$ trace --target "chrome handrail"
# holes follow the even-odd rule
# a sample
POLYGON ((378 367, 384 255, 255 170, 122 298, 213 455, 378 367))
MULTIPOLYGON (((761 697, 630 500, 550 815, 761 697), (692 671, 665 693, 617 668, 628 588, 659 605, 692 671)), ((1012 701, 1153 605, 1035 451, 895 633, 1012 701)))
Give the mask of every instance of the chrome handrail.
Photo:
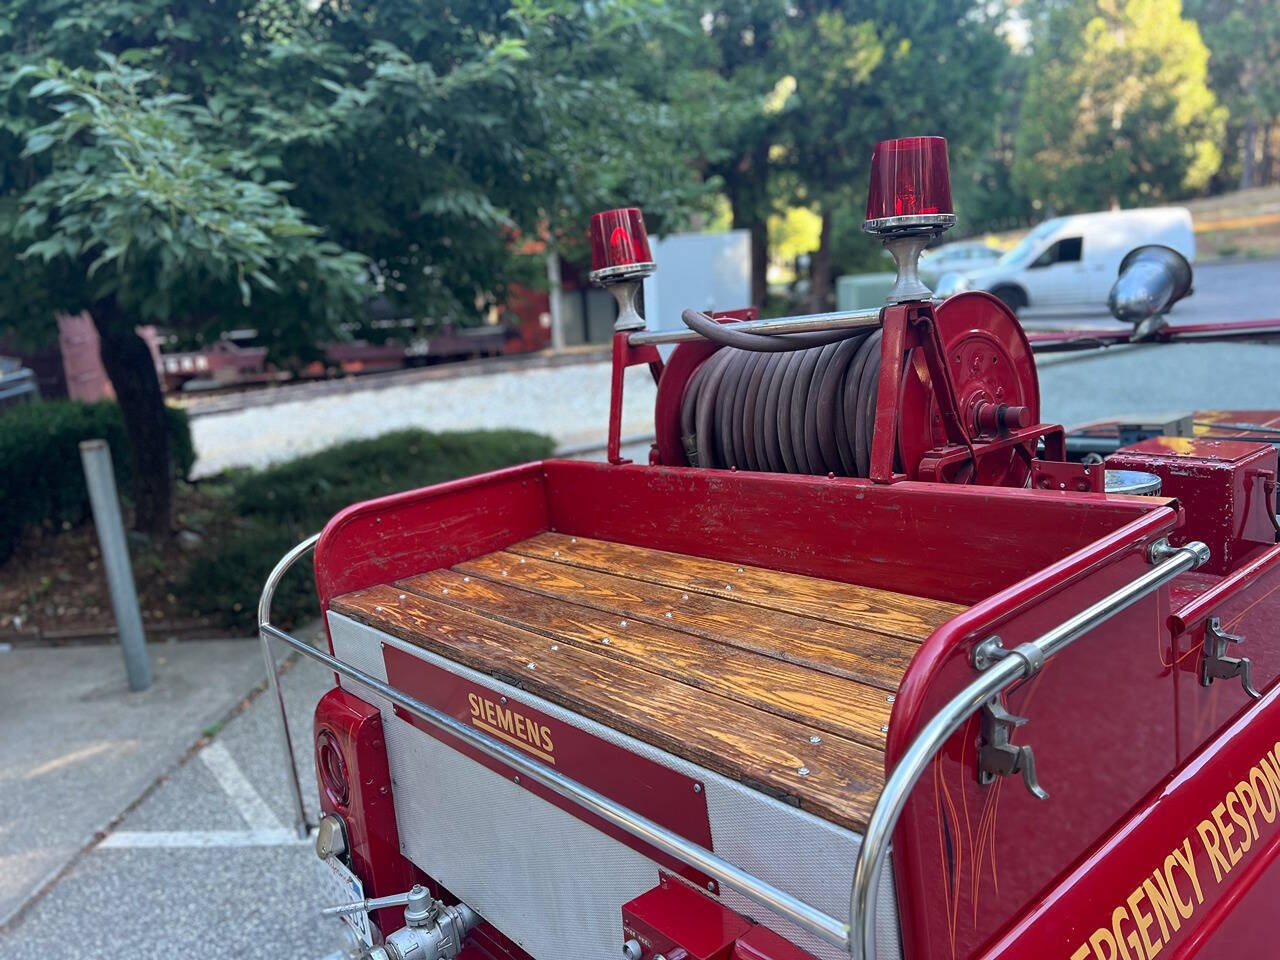
POLYGON ((312 536, 285 555, 269 575, 258 605, 259 627, 271 685, 280 705, 281 731, 300 817, 302 808, 293 751, 275 669, 268 642, 271 638, 368 688, 413 715, 458 738, 555 793, 578 804, 622 830, 765 907, 844 951, 850 948, 850 926, 628 808, 519 751, 359 669, 324 652, 270 624, 270 604, 277 584, 291 565, 313 547, 319 536, 312 536))
POLYGON ((317 543, 318 534, 300 543, 282 558, 266 580, 258 608, 259 629, 270 683, 279 705, 283 748, 287 759, 299 824, 305 825, 292 745, 269 640, 274 639, 369 689, 405 710, 592 812, 613 825, 787 919, 860 960, 875 960, 876 898, 892 833, 908 798, 931 758, 976 710, 1017 681, 1036 672, 1047 658, 1187 570, 1193 569, 1209 559, 1206 545, 1195 541, 1175 550, 1162 540, 1149 552, 1154 568, 1039 637, 1007 652, 932 717, 904 754, 885 785, 863 837, 851 885, 849 923, 845 923, 740 868, 696 844, 506 744, 270 624, 271 597, 285 572, 317 543))
POLYGON ((878 887, 892 835, 909 795, 938 749, 984 704, 1017 681, 1037 672, 1045 660, 1091 630, 1186 571, 1199 566, 1209 558, 1208 546, 1196 540, 1174 550, 1162 539, 1149 553, 1154 568, 1033 640, 1013 648, 983 672, 928 721, 900 759, 877 801, 863 838, 855 868, 851 893, 850 916, 854 928, 849 947, 853 960, 875 960, 875 939, 878 887))
POLYGON ((318 533, 310 536, 290 550, 279 560, 266 579, 260 596, 257 614, 259 636, 270 689, 277 705, 281 747, 287 767, 289 785, 294 811, 294 827, 301 839, 307 837, 308 829, 290 731, 281 691, 276 663, 270 647, 267 628, 275 629, 270 623, 270 609, 276 588, 287 570, 301 557, 312 549, 321 537, 318 533))
MULTIPOLYGON (((770 335, 863 328, 872 329, 880 325, 880 307, 869 309, 762 319, 733 323, 733 330, 739 332, 770 335)), ((627 342, 632 346, 667 344, 704 339, 701 334, 690 328, 672 330, 654 331, 643 330, 630 334, 627 342)))

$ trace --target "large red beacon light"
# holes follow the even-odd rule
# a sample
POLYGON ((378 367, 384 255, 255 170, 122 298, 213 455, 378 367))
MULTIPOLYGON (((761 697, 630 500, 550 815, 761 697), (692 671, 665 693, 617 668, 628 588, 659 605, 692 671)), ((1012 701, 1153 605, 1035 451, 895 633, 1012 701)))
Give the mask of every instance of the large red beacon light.
POLYGON ((946 138, 932 136, 904 138, 882 141, 873 150, 866 219, 868 232, 882 232, 884 228, 911 224, 900 222, 905 218, 928 218, 928 226, 949 225, 955 220, 951 196, 946 138))
POLYGON ((946 140, 942 136, 896 138, 878 143, 872 154, 870 182, 864 231, 880 237, 897 262, 898 276, 886 302, 895 303, 932 299, 932 292, 918 277, 918 259, 925 246, 956 222, 951 196, 946 140))

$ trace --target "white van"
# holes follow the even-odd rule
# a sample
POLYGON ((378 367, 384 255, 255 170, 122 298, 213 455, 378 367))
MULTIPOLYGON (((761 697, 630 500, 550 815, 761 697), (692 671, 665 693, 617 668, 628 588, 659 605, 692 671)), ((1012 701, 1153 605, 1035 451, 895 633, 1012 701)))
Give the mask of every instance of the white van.
POLYGON ((1038 225, 1017 245, 990 266, 946 274, 940 279, 936 295, 945 297, 963 290, 976 289, 991 291, 1013 309, 1088 305, 1104 308, 1122 260, 1134 248, 1149 244, 1161 244, 1172 248, 1194 263, 1195 242, 1190 211, 1181 207, 1160 207, 1136 210, 1089 213, 1050 219, 1038 225))

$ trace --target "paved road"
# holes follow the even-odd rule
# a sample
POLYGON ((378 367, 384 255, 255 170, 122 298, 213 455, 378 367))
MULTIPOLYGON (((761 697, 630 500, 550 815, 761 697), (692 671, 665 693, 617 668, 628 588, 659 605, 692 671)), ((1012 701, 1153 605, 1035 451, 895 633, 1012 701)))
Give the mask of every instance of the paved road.
MULTIPOLYGON (((1070 426, 1113 416, 1162 414, 1215 409, 1280 408, 1280 345, 1223 342, 1124 346, 1094 352, 1037 357, 1044 419, 1070 426)), ((1169 317, 1171 325, 1280 317, 1280 260, 1206 264, 1196 269, 1194 295, 1175 306, 1169 317)), ((1102 310, 1088 313, 1050 315, 1032 312, 1023 321, 1028 328, 1115 326, 1115 321, 1102 310)))
MULTIPOLYGON (((76 960, 109 957, 185 956, 231 960, 272 956, 310 960, 331 957, 340 945, 337 923, 318 919, 317 910, 328 901, 311 841, 300 841, 287 829, 290 817, 269 695, 262 695, 222 727, 203 747, 168 769, 158 786, 92 845, 43 894, 0 931, 0 959, 46 956, 76 960)), ((283 678, 287 705, 300 741, 300 773, 314 820, 316 801, 308 732, 315 701, 331 684, 331 675, 309 660, 295 665, 283 678)), ((235 697, 242 697, 262 675, 255 641, 236 641, 237 650, 222 644, 184 644, 205 649, 214 662, 191 679, 206 681, 222 671, 216 660, 257 660, 257 670, 235 697)), ((49 824, 62 819, 53 813, 76 803, 68 791, 56 791, 34 806, 33 815, 49 824)), ((139 728, 158 731, 176 722, 159 710, 138 710, 139 728)), ((101 756, 102 767, 127 779, 133 771, 116 756, 101 756)))

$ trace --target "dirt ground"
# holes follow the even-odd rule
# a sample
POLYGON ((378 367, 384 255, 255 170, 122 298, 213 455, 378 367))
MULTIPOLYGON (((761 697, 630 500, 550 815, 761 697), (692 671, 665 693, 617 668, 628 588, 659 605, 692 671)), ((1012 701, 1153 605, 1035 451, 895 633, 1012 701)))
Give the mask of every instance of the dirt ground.
MULTIPOLYGON (((64 643, 83 642, 114 630, 114 620, 95 530, 91 522, 60 531, 30 530, 13 556, 4 564, 0 584, 0 641, 17 644, 31 642, 64 643)), ((171 635, 213 635, 214 620, 184 609, 173 592, 197 551, 218 535, 219 499, 187 484, 179 484, 175 492, 175 517, 178 529, 188 532, 180 539, 177 535, 161 546, 131 533, 129 544, 144 625, 159 640, 171 635), (201 538, 198 545, 191 535, 201 538)), ((126 527, 132 518, 126 513, 126 527)))

